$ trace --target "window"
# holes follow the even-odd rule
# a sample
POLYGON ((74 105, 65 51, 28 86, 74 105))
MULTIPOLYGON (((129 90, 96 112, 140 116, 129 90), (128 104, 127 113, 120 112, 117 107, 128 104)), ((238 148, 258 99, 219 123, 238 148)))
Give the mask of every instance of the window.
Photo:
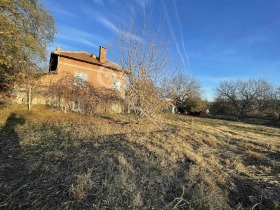
POLYGON ((87 74, 85 73, 77 72, 76 74, 75 72, 75 76, 74 74, 75 78, 74 85, 79 86, 85 86, 85 85, 87 81, 87 74))
POLYGON ((119 80, 117 80, 113 82, 113 86, 115 91, 121 91, 121 81, 119 80))
POLYGON ((57 71, 58 63, 58 55, 52 54, 51 54, 50 62, 50 66, 49 71, 57 71))

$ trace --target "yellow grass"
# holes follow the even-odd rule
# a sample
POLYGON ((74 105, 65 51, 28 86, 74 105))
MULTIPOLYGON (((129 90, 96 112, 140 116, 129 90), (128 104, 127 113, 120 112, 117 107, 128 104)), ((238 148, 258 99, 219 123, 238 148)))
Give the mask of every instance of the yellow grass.
POLYGON ((139 124, 129 115, 121 114, 91 117, 86 117, 73 113, 64 113, 59 111, 51 110, 41 106, 34 107, 30 113, 25 106, 8 105, 0 107, 0 143, 2 148, 0 174, 0 208, 13 209, 23 208, 28 209, 171 209, 250 209, 254 208, 265 209, 279 209, 280 191, 280 129, 219 120, 196 118, 180 115, 164 115, 163 131, 148 121, 139 124))

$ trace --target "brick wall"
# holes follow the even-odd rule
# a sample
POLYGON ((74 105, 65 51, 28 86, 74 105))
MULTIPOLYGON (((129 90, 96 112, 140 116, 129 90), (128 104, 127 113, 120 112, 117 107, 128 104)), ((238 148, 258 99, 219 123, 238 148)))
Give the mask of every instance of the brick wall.
POLYGON ((92 85, 97 88, 101 88, 114 89, 114 84, 116 81, 120 81, 121 87, 120 89, 121 95, 124 95, 126 87, 126 76, 123 72, 117 71, 112 70, 105 67, 100 66, 92 64, 71 59, 63 57, 59 57, 58 65, 57 70, 57 74, 51 75, 47 75, 42 78, 42 83, 47 84, 54 82, 54 83, 61 79, 67 74, 73 75, 74 76, 78 73, 82 73, 87 75, 87 81, 92 85))

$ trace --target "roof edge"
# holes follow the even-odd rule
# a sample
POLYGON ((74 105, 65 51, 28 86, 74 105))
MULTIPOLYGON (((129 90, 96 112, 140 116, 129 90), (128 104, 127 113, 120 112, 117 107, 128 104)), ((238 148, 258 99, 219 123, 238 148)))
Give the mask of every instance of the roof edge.
MULTIPOLYGON (((121 69, 115 68, 114 67, 105 65, 102 63, 99 64, 99 63, 92 62, 83 60, 84 59, 73 58, 75 57, 59 54, 62 53, 85 53, 89 55, 91 55, 90 53, 83 51, 52 51, 51 54, 53 54, 68 58, 75 60, 77 60, 83 62, 92 64, 108 68, 115 71, 123 72, 127 74, 129 74, 129 71, 125 69, 121 69)), ((106 61, 109 62, 112 64, 116 65, 121 68, 122 68, 121 66, 109 60, 106 61)))

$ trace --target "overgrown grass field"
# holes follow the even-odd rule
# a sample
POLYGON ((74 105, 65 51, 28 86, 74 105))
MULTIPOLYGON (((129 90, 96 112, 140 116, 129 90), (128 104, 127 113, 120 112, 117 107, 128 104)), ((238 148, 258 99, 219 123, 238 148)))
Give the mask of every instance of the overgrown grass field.
POLYGON ((65 113, 40 107, 34 107, 29 113, 24 106, 8 105, 1 105, 0 110, 0 209, 156 209, 280 209, 280 129, 276 128, 219 120, 197 118, 180 115, 165 114, 162 130, 148 120, 138 125, 131 115, 119 114, 88 118, 74 113, 65 113))

